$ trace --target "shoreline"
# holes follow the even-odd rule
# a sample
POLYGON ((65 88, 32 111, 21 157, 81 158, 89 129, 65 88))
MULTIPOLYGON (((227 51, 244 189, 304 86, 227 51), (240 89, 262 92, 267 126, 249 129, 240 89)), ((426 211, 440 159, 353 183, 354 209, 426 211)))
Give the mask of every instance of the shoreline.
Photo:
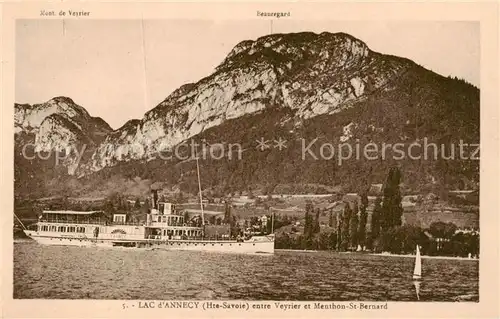
MULTIPOLYGON (((335 253, 342 254, 358 254, 375 256, 388 257, 415 258, 415 255, 403 254, 380 253, 358 252, 348 252, 350 251, 343 252, 329 251, 335 253)), ((421 259, 435 259, 456 260, 460 260, 479 261, 479 258, 458 257, 454 256, 437 256, 421 255, 421 259)), ((322 250, 311 250, 289 249, 275 249, 275 251, 291 252, 312 253, 316 253, 322 250)), ((323 250, 328 251, 330 250, 323 250)))
POLYGON ((312 253, 316 253, 319 251, 317 250, 309 250, 293 249, 275 249, 275 251, 279 251, 294 252, 312 253))
MULTIPOLYGON (((457 257, 459 256, 437 256, 421 255, 422 260, 423 259, 439 259, 458 260, 479 261, 479 258, 457 257)), ((407 254, 403 255, 403 254, 380 253, 370 253, 367 255, 378 256, 396 257, 411 258, 415 258, 415 255, 411 255, 407 254)))

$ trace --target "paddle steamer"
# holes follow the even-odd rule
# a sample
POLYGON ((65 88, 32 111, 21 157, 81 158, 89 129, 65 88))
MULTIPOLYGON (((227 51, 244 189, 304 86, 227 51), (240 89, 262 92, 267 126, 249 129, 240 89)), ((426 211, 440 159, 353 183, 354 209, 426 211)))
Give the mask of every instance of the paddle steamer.
POLYGON ((196 160, 197 167, 201 213, 201 225, 193 225, 184 219, 183 211, 176 208, 174 204, 158 201, 157 191, 153 189, 152 200, 152 207, 146 215, 146 221, 142 223, 128 222, 126 214, 114 214, 113 219, 109 221, 104 211, 44 211, 39 220, 32 228, 23 230, 26 235, 42 244, 111 247, 123 247, 172 250, 215 251, 242 253, 274 253, 274 235, 227 238, 206 238, 205 233, 205 225, 198 159, 196 160))
POLYGON ((248 238, 241 237, 224 239, 206 238, 204 234, 204 226, 193 226, 184 220, 183 210, 178 210, 172 203, 158 202, 155 197, 153 201, 153 207, 146 216, 146 221, 143 223, 129 222, 126 214, 114 214, 111 222, 103 211, 44 211, 37 223, 24 231, 26 235, 42 244, 53 245, 97 246, 102 247, 127 247, 174 250, 224 251, 225 252, 252 253, 274 253, 274 235, 256 236, 248 238))

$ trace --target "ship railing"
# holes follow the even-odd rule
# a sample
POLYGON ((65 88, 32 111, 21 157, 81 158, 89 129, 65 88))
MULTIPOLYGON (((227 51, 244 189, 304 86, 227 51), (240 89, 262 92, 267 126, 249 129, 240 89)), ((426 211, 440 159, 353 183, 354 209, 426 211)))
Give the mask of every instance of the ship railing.
POLYGON ((141 222, 120 222, 102 221, 96 220, 98 221, 86 220, 72 220, 50 219, 44 218, 38 221, 41 221, 39 222, 55 223, 76 224, 92 224, 110 226, 128 225, 131 226, 143 226, 147 223, 141 222))
POLYGON ((195 228, 199 228, 201 227, 194 224, 182 223, 173 223, 161 222, 154 221, 146 223, 146 226, 161 227, 169 226, 170 227, 182 227, 195 228))
POLYGON ((123 226, 121 225, 130 226, 144 226, 147 224, 144 222, 110 222, 112 223, 108 223, 108 225, 113 226, 123 226))
POLYGON ((182 236, 173 236, 173 237, 169 239, 168 236, 154 235, 150 235, 145 239, 152 240, 173 241, 191 241, 212 242, 216 241, 217 242, 231 242, 238 241, 242 242, 245 241, 244 238, 226 237, 192 237, 182 238, 182 236))
POLYGON ((42 218, 44 219, 40 219, 39 222, 50 223, 55 223, 74 224, 90 224, 103 225, 107 225, 111 224, 110 222, 100 221, 92 221, 72 220, 68 220, 52 219, 42 218))

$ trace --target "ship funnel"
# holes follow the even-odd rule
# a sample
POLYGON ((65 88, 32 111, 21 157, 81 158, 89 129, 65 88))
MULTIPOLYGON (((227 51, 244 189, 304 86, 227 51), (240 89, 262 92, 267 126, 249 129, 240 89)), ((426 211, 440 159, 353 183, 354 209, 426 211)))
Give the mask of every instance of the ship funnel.
POLYGON ((157 209, 158 209, 158 190, 154 189, 150 192, 152 192, 152 208, 157 209))

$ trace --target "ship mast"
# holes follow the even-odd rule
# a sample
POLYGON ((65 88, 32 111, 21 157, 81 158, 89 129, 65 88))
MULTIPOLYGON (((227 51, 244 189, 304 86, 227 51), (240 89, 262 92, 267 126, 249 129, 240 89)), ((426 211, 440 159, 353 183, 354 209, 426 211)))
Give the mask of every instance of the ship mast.
POLYGON ((203 227, 205 226, 204 217, 204 213, 202 195, 202 191, 200 177, 199 163, 199 159, 196 153, 196 149, 195 152, 197 169, 197 173, 199 190, 200 206, 201 210, 202 226, 203 227))

